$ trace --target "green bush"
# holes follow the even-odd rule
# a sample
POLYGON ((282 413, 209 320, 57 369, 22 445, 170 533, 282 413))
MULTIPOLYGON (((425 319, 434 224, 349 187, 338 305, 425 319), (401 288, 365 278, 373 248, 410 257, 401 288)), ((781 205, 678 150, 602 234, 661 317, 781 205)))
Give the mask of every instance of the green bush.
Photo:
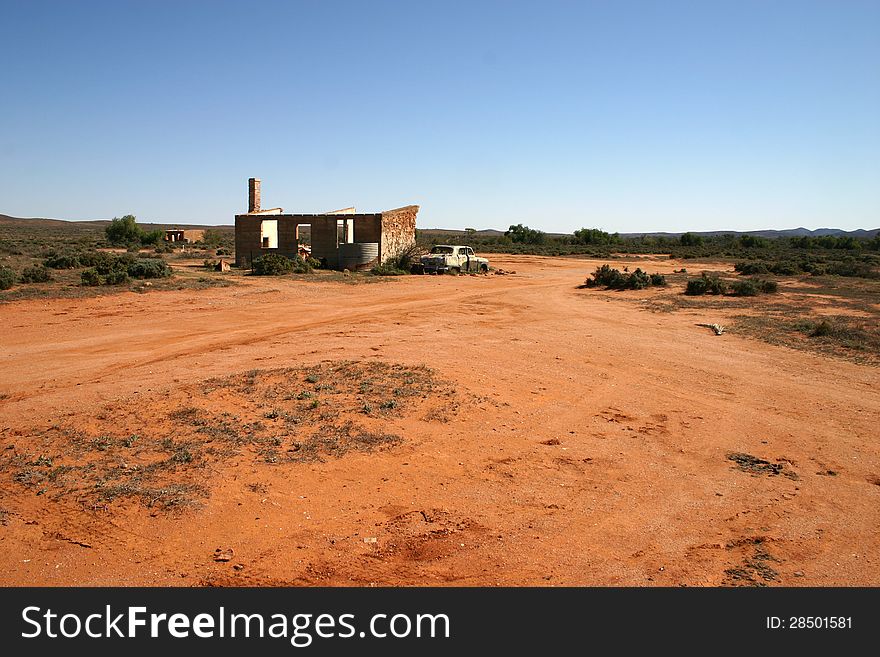
POLYGON ((115 256, 110 253, 99 251, 93 251, 80 254, 77 257, 80 263, 80 266, 87 267, 92 267, 96 268, 100 266, 106 266, 107 270, 109 270, 110 264, 115 260, 115 256))
POLYGON ((83 286, 98 286, 102 284, 102 279, 98 272, 95 268, 88 268, 81 273, 81 281, 83 286))
POLYGON ((44 260, 44 266, 55 269, 72 269, 82 267, 79 257, 74 254, 52 254, 44 260))
POLYGON ((759 294, 760 290, 755 281, 750 279, 747 279, 734 282, 731 287, 732 294, 736 296, 756 296, 759 294))
POLYGON ((22 283, 44 283, 52 280, 51 271, 44 266, 38 265, 32 265, 24 269, 19 277, 22 283))
POLYGON ((145 245, 158 246, 164 243, 164 231, 158 229, 153 231, 143 232, 140 237, 140 244, 145 245))
MULTIPOLYGON (((290 273, 293 271, 296 264, 293 260, 285 256, 278 254, 270 253, 258 257, 253 260, 251 266, 253 275, 264 276, 275 276, 290 273)), ((303 259, 297 257, 300 261, 303 259)))
POLYGON ((0 265, 0 290, 4 290, 9 289, 14 285, 15 281, 15 275, 12 269, 4 266, 0 265))
POLYGON ((776 281, 768 280, 764 280, 758 279, 757 283, 761 292, 766 293, 776 293, 778 289, 778 285, 776 281))
POLYGON ((874 278, 880 278, 880 272, 874 269, 867 263, 848 260, 831 263, 827 266, 826 273, 828 274, 849 277, 874 278))
POLYGON ((715 275, 710 276, 703 272, 700 278, 688 280, 685 292, 688 295, 701 295, 705 294, 722 295, 727 292, 727 287, 725 282, 715 275))
POLYGON ((165 278, 172 276, 172 269, 163 259, 155 258, 140 258, 128 264, 126 270, 127 275, 132 278, 143 279, 165 278))
POLYGON ((104 284, 109 285, 120 285, 127 284, 130 279, 127 271, 118 269, 113 269, 104 278, 104 284))
POLYGON ((585 280, 584 286, 589 288, 603 286, 607 289, 643 289, 650 286, 667 286, 665 276, 657 273, 650 275, 638 268, 633 273, 622 273, 606 264, 597 268, 592 277, 585 280))
POLYGON ((766 262, 756 261, 758 262, 739 262, 734 265, 734 269, 739 273, 746 275, 765 274, 769 273, 769 269, 766 262))
POLYGON ((93 260, 93 266, 101 276, 105 276, 114 270, 126 270, 128 266, 136 262, 137 258, 133 255, 129 254, 124 254, 116 255, 111 253, 99 252, 93 260))

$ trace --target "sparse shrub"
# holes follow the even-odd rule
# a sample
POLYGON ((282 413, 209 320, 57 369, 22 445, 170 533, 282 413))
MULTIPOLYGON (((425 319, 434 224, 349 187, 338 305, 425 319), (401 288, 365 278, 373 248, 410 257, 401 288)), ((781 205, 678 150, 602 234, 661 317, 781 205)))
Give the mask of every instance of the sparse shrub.
POLYGON ((253 275, 264 276, 275 276, 287 274, 292 272, 296 263, 291 259, 282 255, 273 253, 269 253, 258 257, 253 260, 251 266, 253 275))
POLYGON ((301 256, 297 256, 294 261, 294 264, 292 269, 292 273, 297 274, 308 274, 312 273, 313 269, 312 265, 308 261, 303 259, 301 256))
POLYGON ((121 285, 126 284, 130 281, 127 271, 123 270, 115 269, 109 272, 104 278, 104 284, 109 285, 121 285))
POLYGON ((19 277, 22 283, 44 283, 52 280, 51 271, 44 266, 38 265, 32 265, 24 269, 19 277))
POLYGON ((401 250, 394 256, 387 259, 379 266, 385 269, 387 273, 378 275, 397 275, 410 273, 414 266, 420 262, 420 258, 424 250, 418 243, 414 242, 401 250))
POLYGON ((109 271, 110 263, 114 262, 115 257, 113 254, 99 251, 92 251, 79 254, 77 257, 81 266, 86 267, 106 267, 109 271))
POLYGON ((4 290, 9 289, 14 285, 15 281, 15 275, 12 269, 4 266, 0 265, 0 290, 4 290))
POLYGON ((141 258, 127 265, 127 275, 133 278, 142 279, 164 278, 172 276, 172 269, 163 259, 157 258, 141 258))
POLYGON ((232 253, 229 249, 223 248, 222 247, 217 249, 215 253, 217 256, 221 256, 225 255, 227 256, 232 255, 232 253))
POLYGON ((688 280, 686 288, 685 294, 690 295, 701 295, 705 294, 722 295, 727 292, 727 287, 725 282, 715 275, 710 276, 703 272, 700 278, 688 280))
POLYGON ((597 268, 592 277, 587 279, 584 286, 589 288, 603 286, 609 289, 643 289, 652 285, 663 286, 667 284, 664 276, 658 273, 648 274, 639 268, 630 273, 622 273, 606 264, 597 268))
POLYGON ((782 261, 780 262, 772 263, 769 267, 770 272, 777 275, 788 276, 796 275, 802 273, 804 270, 799 263, 792 261, 782 261))
POLYGON ((757 296, 760 291, 758 286, 754 280, 750 279, 746 279, 744 280, 737 281, 732 284, 731 289, 732 294, 736 296, 757 296))
POLYGON ((82 266, 79 257, 73 254, 52 254, 44 260, 44 266, 55 269, 73 269, 82 266))
POLYGON ((778 285, 776 281, 758 279, 757 282, 761 292, 768 294, 771 293, 776 293, 778 289, 778 285))
POLYGON ((410 271, 397 268, 391 260, 389 260, 384 263, 374 266, 370 271, 371 274, 378 276, 397 276, 409 274, 410 271))
POLYGON ((833 275, 848 277, 875 278, 880 278, 880 272, 871 267, 868 263, 850 260, 831 263, 829 264, 825 273, 833 275))
POLYGON ((759 261, 754 262, 739 262, 734 265, 734 269, 739 273, 746 275, 765 274, 769 273, 769 269, 766 262, 759 261))
POLYGON ((216 260, 210 259, 205 259, 203 263, 203 268, 209 271, 213 271, 216 267, 218 263, 216 260))
POLYGON ((810 337, 823 337, 831 335, 833 332, 833 325, 827 320, 823 320, 817 323, 810 333, 810 337))
POLYGON ((81 279, 82 285, 89 286, 97 286, 101 285, 102 279, 98 272, 95 268, 88 268, 81 273, 81 279))
POLYGON ((321 261, 315 258, 310 256, 305 261, 311 268, 316 269, 323 267, 321 261))

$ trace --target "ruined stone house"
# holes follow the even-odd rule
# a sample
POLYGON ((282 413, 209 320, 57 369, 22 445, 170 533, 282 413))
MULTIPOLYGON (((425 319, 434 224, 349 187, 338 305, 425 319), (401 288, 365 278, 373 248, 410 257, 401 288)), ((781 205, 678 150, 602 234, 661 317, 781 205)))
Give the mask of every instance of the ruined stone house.
POLYGON ((173 229, 169 229, 164 231, 164 241, 171 242, 195 243, 204 241, 206 231, 197 229, 189 230, 173 229))
POLYGON ((362 269, 384 262, 415 242, 416 216, 420 206, 412 205, 377 213, 357 213, 353 207, 320 214, 297 214, 285 213, 282 208, 261 209, 260 179, 250 178, 249 183, 248 213, 235 215, 235 264, 240 267, 247 267, 256 258, 267 253, 276 253, 292 258, 299 254, 300 226, 310 226, 311 256, 333 269, 362 269))

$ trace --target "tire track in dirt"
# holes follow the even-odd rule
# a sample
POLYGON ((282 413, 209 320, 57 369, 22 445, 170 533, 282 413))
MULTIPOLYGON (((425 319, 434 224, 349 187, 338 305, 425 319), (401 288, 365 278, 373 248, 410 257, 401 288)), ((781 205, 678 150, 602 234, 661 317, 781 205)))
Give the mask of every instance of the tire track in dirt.
MULTIPOLYGON (((112 340, 113 344, 124 341, 125 348, 101 347, 100 352, 112 351, 122 356, 117 363, 89 374, 88 378, 77 377, 76 383, 96 383, 109 376, 119 373, 171 360, 206 354, 236 347, 246 347, 290 335, 308 332, 327 327, 377 323, 384 315, 407 318, 423 315, 427 309, 435 307, 440 303, 454 308, 458 304, 479 304, 488 300, 497 305, 497 289, 473 294, 458 288, 426 300, 423 295, 410 295, 368 304, 360 304, 356 311, 342 311, 320 320, 307 320, 292 324, 275 322, 261 326, 255 322, 242 329, 232 330, 215 330, 209 333, 203 331, 194 337, 190 331, 184 337, 167 338, 166 342, 177 343, 181 341, 190 342, 186 346, 151 349, 157 355, 147 358, 124 358, 125 351, 136 351, 141 345, 136 339, 127 340, 123 334, 112 340)), ((559 282, 509 286, 504 287, 505 292, 559 287, 559 282)), ((43 395, 46 391, 69 385, 69 381, 62 380, 35 393, 15 395, 15 401, 22 401, 43 395)), ((83 361, 88 360, 91 350, 79 348, 83 361)), ((505 310, 516 310, 516 304, 507 303, 502 306, 505 310)), ((299 308, 299 314, 309 315, 310 309, 299 308)), ((280 314, 284 310, 283 306, 274 310, 274 314, 280 314)), ((457 314, 467 316, 466 310, 460 310, 457 314)), ((74 345, 65 344, 64 351, 69 349, 74 345)), ((151 336, 148 344, 155 342, 155 337, 151 336)))

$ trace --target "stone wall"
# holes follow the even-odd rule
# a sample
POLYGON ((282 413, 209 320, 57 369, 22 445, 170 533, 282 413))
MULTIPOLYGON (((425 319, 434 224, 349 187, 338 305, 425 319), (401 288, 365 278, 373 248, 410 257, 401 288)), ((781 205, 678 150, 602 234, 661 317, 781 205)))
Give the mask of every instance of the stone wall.
POLYGON ((380 261, 384 263, 388 259, 397 255, 404 249, 415 242, 416 218, 419 208, 416 204, 388 211, 381 213, 381 224, 380 261))

